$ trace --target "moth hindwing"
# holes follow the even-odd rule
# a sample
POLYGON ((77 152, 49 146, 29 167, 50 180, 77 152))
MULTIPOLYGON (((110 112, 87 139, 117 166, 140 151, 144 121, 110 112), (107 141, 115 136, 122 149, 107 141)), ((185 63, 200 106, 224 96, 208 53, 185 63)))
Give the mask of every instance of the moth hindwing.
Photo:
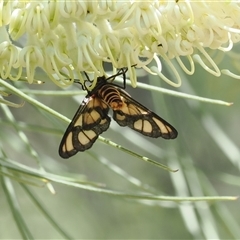
POLYGON ((64 158, 68 158, 74 155, 79 151, 84 151, 92 147, 92 146, 100 134, 108 129, 110 124, 111 118, 108 116, 109 108, 111 108, 113 112, 113 119, 121 126, 127 126, 144 135, 154 138, 162 137, 166 139, 173 139, 177 137, 177 133, 176 129, 163 119, 153 112, 135 100, 128 94, 124 91, 126 78, 125 74, 127 69, 120 69, 118 73, 108 78, 102 77, 98 77, 96 86, 90 91, 84 99, 68 127, 61 141, 59 149, 59 155, 64 158), (120 75, 123 75, 123 86, 122 88, 108 81, 120 75))

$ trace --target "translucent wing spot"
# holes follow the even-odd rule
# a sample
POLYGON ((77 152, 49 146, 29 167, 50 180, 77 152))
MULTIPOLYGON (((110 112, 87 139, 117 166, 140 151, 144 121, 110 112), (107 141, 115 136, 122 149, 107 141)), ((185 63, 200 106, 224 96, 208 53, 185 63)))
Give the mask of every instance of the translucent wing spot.
POLYGON ((149 121, 145 120, 143 122, 143 131, 146 132, 151 133, 153 131, 152 126, 149 121))
POLYGON ((72 151, 74 148, 72 140, 72 136, 73 136, 72 132, 68 132, 70 133, 68 134, 64 145, 63 146, 63 152, 72 151))
POLYGON ((88 115, 87 112, 84 116, 84 123, 87 123, 89 125, 94 123, 99 122, 99 121, 101 118, 100 114, 96 110, 92 110, 88 115))
POLYGON ((164 125, 162 121, 158 120, 158 119, 153 117, 153 121, 155 122, 162 133, 167 133, 171 132, 171 130, 168 126, 164 125))
POLYGON ((134 123, 134 126, 133 126, 135 130, 142 132, 143 131, 147 133, 151 133, 153 129, 152 130, 152 125, 148 122, 150 121, 140 119, 138 120, 134 123))
POLYGON ((139 109, 138 107, 139 112, 144 115, 149 114, 149 112, 142 110, 144 109, 139 109))
POLYGON ((88 145, 92 140, 96 138, 97 135, 96 134, 94 131, 90 130, 86 131, 87 130, 83 131, 80 131, 78 135, 78 140, 80 143, 80 144, 84 146, 84 145, 88 145))
POLYGON ((84 116, 80 115, 74 123, 73 127, 74 125, 74 127, 78 126, 82 126, 83 117, 82 119, 82 117, 84 116))
POLYGON ((117 113, 115 114, 117 121, 121 121, 125 120, 126 116, 125 115, 121 115, 117 113))

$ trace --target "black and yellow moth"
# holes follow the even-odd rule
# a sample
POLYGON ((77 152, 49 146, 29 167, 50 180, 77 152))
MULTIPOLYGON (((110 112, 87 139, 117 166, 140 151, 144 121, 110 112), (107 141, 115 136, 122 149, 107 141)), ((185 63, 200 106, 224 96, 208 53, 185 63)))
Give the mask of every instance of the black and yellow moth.
POLYGON ((79 151, 84 151, 92 147, 92 146, 100 134, 108 129, 110 124, 111 119, 108 114, 111 107, 113 114, 113 119, 122 127, 127 126, 144 135, 154 138, 162 137, 165 139, 172 139, 176 138, 178 134, 176 129, 163 119, 135 100, 130 95, 124 91, 126 83, 126 69, 120 69, 118 73, 107 78, 104 76, 98 77, 96 86, 90 91, 84 86, 83 86, 88 92, 68 127, 63 137, 59 147, 59 155, 63 158, 68 158, 74 155, 79 151), (109 81, 116 79, 115 76, 123 75, 123 88, 109 81))

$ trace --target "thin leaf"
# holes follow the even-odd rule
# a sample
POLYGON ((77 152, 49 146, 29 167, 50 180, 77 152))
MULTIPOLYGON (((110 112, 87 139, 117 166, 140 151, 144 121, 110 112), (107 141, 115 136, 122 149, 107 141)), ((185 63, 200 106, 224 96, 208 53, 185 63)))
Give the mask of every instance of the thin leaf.
POLYGON ((33 239, 33 237, 24 220, 22 216, 15 192, 11 182, 9 179, 9 178, 2 176, 2 177, 0 176, 2 184, 3 189, 6 196, 11 210, 19 231, 23 239, 33 239))

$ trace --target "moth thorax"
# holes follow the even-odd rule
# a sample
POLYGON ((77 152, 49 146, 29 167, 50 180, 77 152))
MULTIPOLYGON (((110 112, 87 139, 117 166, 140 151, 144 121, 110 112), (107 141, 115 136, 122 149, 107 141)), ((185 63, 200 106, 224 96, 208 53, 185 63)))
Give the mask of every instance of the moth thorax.
POLYGON ((102 99, 114 110, 120 109, 123 105, 123 103, 120 95, 118 90, 115 87, 107 85, 105 85, 99 90, 99 94, 102 99))

